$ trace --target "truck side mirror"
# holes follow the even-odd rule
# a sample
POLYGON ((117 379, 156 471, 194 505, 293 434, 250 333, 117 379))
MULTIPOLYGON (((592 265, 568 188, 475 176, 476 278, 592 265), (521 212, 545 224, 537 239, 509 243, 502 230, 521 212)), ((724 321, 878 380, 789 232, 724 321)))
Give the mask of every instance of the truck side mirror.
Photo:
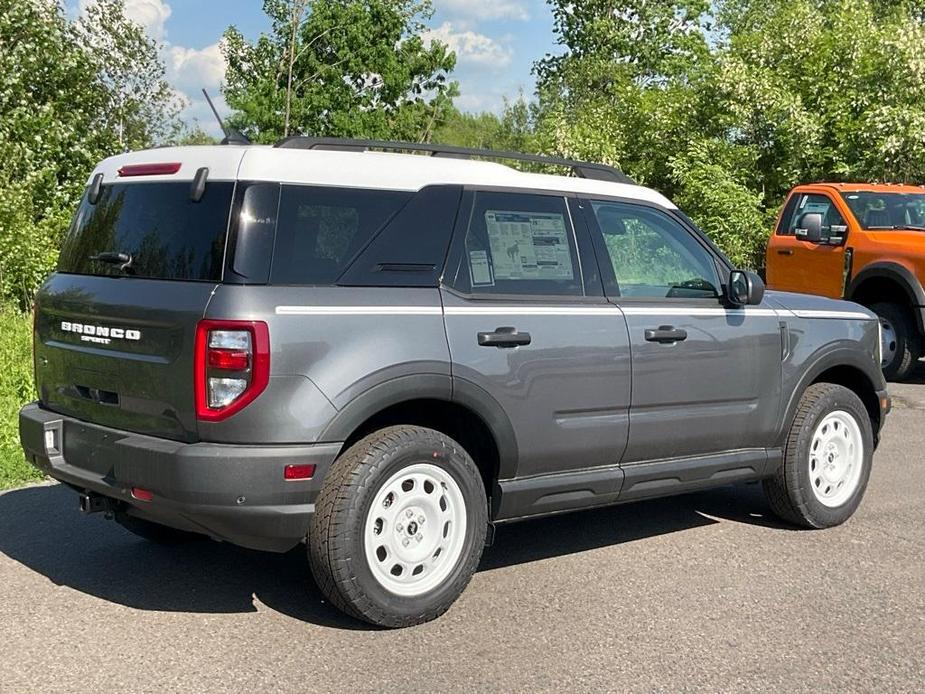
POLYGON ((741 270, 734 270, 730 273, 728 285, 727 298, 731 305, 741 307, 752 305, 758 305, 762 302, 765 291, 765 284, 757 274, 741 270))
POLYGON ((799 239, 814 243, 821 243, 823 239, 822 231, 823 217, 821 213, 805 213, 799 219, 794 232, 795 236, 799 239))

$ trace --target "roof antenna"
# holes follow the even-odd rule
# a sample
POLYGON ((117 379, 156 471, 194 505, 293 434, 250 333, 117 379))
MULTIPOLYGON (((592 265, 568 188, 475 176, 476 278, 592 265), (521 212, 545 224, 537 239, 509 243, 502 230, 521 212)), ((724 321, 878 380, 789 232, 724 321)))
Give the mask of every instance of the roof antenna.
POLYGON ((221 142, 222 145, 248 145, 252 144, 250 140, 239 131, 234 128, 225 125, 213 103, 206 89, 203 87, 202 92, 218 122, 220 128, 224 134, 224 138, 221 142))

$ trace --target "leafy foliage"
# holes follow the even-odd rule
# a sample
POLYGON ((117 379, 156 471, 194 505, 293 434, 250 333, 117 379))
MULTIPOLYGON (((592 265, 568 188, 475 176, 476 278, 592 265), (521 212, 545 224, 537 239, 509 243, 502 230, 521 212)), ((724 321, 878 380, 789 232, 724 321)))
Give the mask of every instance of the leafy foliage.
POLYGON ((27 308, 36 287, 53 266, 61 238, 95 162, 120 150, 141 148, 170 138, 179 132, 178 103, 163 77, 165 71, 154 44, 138 26, 124 19, 122 0, 98 0, 89 6, 85 16, 74 22, 67 21, 62 6, 53 0, 0 0, 0 136, 0 279, 1 298, 27 308))
POLYGON ((41 475, 30 465, 26 463, 19 440, 18 427, 18 413, 23 404, 35 399, 33 383, 31 316, 9 308, 0 309, 0 316, 4 329, 0 335, 0 490, 28 481, 40 479, 41 475))
POLYGON ((223 50, 228 63, 224 93, 235 113, 230 122, 257 141, 271 142, 291 134, 426 141, 449 110, 457 87, 446 78, 455 65, 455 57, 440 41, 425 43, 423 21, 431 15, 430 2, 414 0, 264 0, 264 10, 271 20, 271 31, 250 44, 235 26, 226 30, 223 50))
POLYGON ((760 267, 770 222, 792 185, 811 180, 925 181, 925 60, 920 49, 925 39, 925 9, 919 0, 848 0, 627 0, 623 2, 550 0, 563 53, 535 64, 539 82, 536 147, 545 152, 602 160, 618 165, 639 181, 665 192, 687 211, 739 265, 760 267))

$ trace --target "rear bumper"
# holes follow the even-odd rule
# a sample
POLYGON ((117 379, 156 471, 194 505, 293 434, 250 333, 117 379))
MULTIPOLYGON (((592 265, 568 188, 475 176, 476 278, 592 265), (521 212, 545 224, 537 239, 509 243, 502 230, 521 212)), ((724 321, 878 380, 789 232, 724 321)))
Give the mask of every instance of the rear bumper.
POLYGON ((205 443, 190 444, 135 434, 79 421, 30 404, 20 411, 20 439, 28 460, 44 473, 79 490, 93 492, 115 500, 127 514, 173 527, 205 534, 213 538, 256 549, 284 552, 304 540, 322 482, 342 443, 295 446, 252 446, 205 443), (311 480, 285 481, 283 475, 286 464, 316 464, 316 472, 311 480), (151 502, 137 501, 130 492, 134 486, 154 492, 151 502), (47 431, 54 432, 54 448, 46 449, 47 431))

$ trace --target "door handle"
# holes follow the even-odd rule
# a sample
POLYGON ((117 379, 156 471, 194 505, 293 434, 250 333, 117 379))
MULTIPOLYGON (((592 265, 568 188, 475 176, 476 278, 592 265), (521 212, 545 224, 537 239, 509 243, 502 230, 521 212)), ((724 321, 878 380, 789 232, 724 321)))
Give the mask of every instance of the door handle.
POLYGON ((501 327, 492 332, 482 332, 478 333, 478 344, 481 346, 503 348, 512 348, 531 344, 532 339, 530 334, 525 332, 519 332, 513 327, 501 327))
POLYGON ((662 344, 672 344, 686 340, 688 335, 686 331, 672 326, 661 326, 656 329, 647 329, 645 332, 645 340, 651 342, 656 342, 662 344))
POLYGON ((780 255, 788 256, 792 256, 795 252, 791 249, 778 249, 777 252, 780 255))

